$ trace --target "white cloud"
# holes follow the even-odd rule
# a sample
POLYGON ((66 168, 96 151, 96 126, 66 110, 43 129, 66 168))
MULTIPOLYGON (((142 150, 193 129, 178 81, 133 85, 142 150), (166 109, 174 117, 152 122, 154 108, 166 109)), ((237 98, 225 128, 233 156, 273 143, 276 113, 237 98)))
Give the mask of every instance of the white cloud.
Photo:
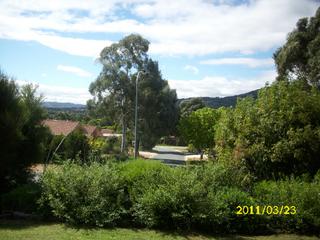
POLYGON ((199 73, 199 69, 197 67, 190 65, 186 65, 184 68, 184 70, 190 71, 194 74, 198 74, 199 73))
POLYGON ((39 43, 57 50, 63 51, 68 53, 74 55, 84 56, 97 58, 104 47, 111 45, 112 41, 92 40, 83 39, 77 38, 71 38, 55 36, 43 34, 40 35, 36 37, 36 38, 39 43))
POLYGON ((4 31, 1 31, 1 22, 0 25, 0 38, 12 39, 26 41, 36 41, 41 44, 48 47, 61 51, 65 52, 72 55, 83 56, 97 58, 103 48, 112 44, 112 41, 102 40, 92 40, 77 38, 56 36, 55 34, 44 33, 40 31, 28 30, 22 30, 12 31, 8 30, 4 31))
POLYGON ((45 101, 67 102, 83 104, 85 104, 88 99, 92 98, 87 88, 68 87, 51 85, 35 83, 35 82, 26 81, 22 80, 19 80, 15 82, 17 82, 19 86, 20 86, 31 83, 36 86, 38 86, 37 94, 41 94, 45 97, 45 101))
POLYGON ((200 80, 169 80, 170 87, 177 90, 177 94, 179 98, 196 97, 222 97, 235 95, 245 93, 265 86, 266 82, 270 83, 274 81, 276 76, 276 71, 265 71, 259 76, 255 78, 249 79, 229 79, 224 77, 214 76, 207 76, 200 80))
POLYGON ((223 4, 218 5, 214 5, 208 1, 188 1, 181 0, 175 1, 165 0, 150 4, 141 5, 136 8, 137 14, 153 21, 146 27, 144 34, 154 40, 150 50, 155 53, 166 54, 176 54, 205 55, 209 53, 216 53, 230 51, 237 51, 245 53, 251 53, 255 51, 268 50, 273 47, 281 45, 284 41, 288 32, 292 30, 299 17, 313 15, 318 4, 314 1, 302 0, 297 1, 287 0, 259 0, 235 6, 223 4))
POLYGON ((219 59, 213 59, 205 60, 200 62, 201 64, 214 65, 245 65, 251 68, 264 67, 270 67, 274 66, 274 60, 271 58, 262 59, 252 58, 221 58, 219 59))
POLYGON ((58 65, 57 68, 57 70, 67 72, 72 73, 78 76, 83 77, 91 77, 93 74, 80 68, 72 66, 60 65, 58 65))
POLYGON ((40 84, 39 87, 39 92, 43 94, 45 97, 45 101, 49 101, 66 102, 76 103, 85 104, 88 99, 92 98, 87 88, 79 88, 69 87, 53 86, 40 84))
POLYGON ((140 33, 151 41, 150 52, 157 54, 207 55, 212 53, 231 52, 252 53, 258 51, 264 51, 281 45, 284 41, 288 32, 292 30, 297 20, 302 17, 314 15, 319 3, 315 0, 251 0, 243 4, 232 5, 233 1, 177 0, 155 0, 151 1, 137 0, 115 0, 105 1, 101 0, 83 1, 72 0, 68 1, 43 1, 39 0, 31 1, 24 1, 2 0, 0 4, 0 37, 5 38, 29 41, 36 41, 46 46, 75 55, 96 57, 103 47, 110 45, 112 41, 106 39, 106 41, 62 36, 60 32, 74 33, 107 33, 128 34, 132 32, 140 33), (126 11, 131 11, 130 16, 122 13, 126 11), (140 18, 127 17, 135 15, 140 18))

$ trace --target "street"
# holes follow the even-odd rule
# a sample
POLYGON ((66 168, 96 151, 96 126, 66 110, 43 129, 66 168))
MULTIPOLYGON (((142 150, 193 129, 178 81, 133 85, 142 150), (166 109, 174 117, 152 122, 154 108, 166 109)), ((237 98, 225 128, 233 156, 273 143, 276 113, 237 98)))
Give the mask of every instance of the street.
MULTIPOLYGON (((200 160, 200 154, 194 154, 190 153, 187 151, 187 147, 175 146, 164 146, 156 145, 150 152, 148 151, 140 151, 139 154, 141 157, 151 159, 160 160, 165 163, 169 165, 185 165, 188 160, 200 160)), ((208 158, 206 157, 208 156, 204 155, 204 159, 208 158)))

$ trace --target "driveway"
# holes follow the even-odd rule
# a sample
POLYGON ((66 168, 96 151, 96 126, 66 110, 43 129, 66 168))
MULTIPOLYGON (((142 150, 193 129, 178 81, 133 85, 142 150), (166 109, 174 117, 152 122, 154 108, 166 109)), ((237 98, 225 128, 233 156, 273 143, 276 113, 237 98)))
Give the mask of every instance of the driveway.
MULTIPOLYGON (((192 154, 187 151, 187 147, 175 146, 163 146, 157 145, 151 150, 153 151, 139 151, 139 155, 142 157, 152 159, 160 160, 165 163, 167 164, 174 165, 182 165, 186 164, 186 161, 191 160, 200 160, 200 154, 192 154)), ((204 156, 204 159, 206 159, 206 156, 204 156)))

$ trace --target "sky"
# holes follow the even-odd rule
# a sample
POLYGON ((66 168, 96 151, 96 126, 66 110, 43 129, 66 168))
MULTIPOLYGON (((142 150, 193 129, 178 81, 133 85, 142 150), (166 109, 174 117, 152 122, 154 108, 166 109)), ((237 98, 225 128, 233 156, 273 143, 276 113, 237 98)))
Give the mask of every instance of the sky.
POLYGON ((170 87, 176 90, 179 98, 194 97, 224 97, 243 93, 263 87, 266 83, 274 81, 276 74, 275 66, 272 57, 275 50, 284 44, 288 33, 293 30, 299 18, 313 16, 320 5, 320 0, 107 0, 56 0, 52 1, 34 0, 0 0, 0 67, 3 72, 15 78, 19 85, 30 83, 38 85, 38 92, 44 95, 46 101, 68 102, 85 104, 92 97, 88 91, 89 84, 96 79, 102 68, 97 59, 102 49, 132 33, 140 34, 150 41, 149 56, 158 62, 163 78, 168 80, 170 87))

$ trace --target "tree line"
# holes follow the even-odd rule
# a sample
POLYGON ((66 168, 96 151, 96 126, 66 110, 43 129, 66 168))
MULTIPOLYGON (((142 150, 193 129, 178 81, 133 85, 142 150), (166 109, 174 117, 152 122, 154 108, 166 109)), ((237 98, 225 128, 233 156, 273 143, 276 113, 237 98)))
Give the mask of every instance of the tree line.
POLYGON ((180 133, 188 143, 193 145, 200 152, 206 151, 213 154, 215 160, 237 165, 246 169, 250 175, 258 179, 278 179, 284 176, 309 174, 313 177, 320 168, 320 94, 319 90, 320 82, 320 35, 319 31, 320 23, 320 7, 314 17, 300 19, 297 23, 296 28, 288 35, 287 42, 275 52, 274 57, 278 74, 276 81, 267 85, 259 91, 257 99, 252 98, 238 99, 235 108, 221 108, 217 109, 203 108, 200 101, 189 102, 191 112, 185 111, 186 113, 179 122, 180 133), (192 107, 201 108, 192 112, 192 107))

